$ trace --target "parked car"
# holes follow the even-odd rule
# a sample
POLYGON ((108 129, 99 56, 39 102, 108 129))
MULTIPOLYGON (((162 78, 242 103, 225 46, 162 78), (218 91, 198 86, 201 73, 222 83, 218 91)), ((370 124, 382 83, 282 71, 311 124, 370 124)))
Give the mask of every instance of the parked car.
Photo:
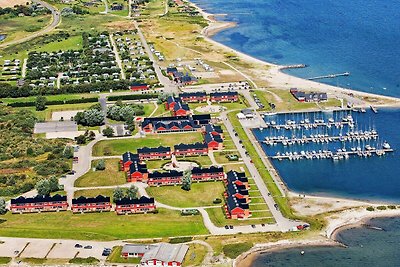
POLYGON ((82 248, 82 245, 78 244, 74 244, 76 245, 73 247, 78 248, 82 248))
POLYGON ((229 226, 227 225, 225 225, 225 229, 229 229, 229 226))
POLYGON ((85 249, 92 249, 92 246, 90 245, 88 245, 83 248, 85 249))

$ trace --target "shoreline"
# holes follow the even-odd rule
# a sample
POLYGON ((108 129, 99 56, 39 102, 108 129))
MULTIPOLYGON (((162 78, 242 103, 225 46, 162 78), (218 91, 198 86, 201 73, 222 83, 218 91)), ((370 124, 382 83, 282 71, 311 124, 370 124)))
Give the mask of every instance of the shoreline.
POLYGON ((295 248, 324 247, 338 247, 336 246, 346 247, 346 245, 337 241, 337 235, 341 232, 350 229, 364 227, 370 220, 378 218, 385 218, 400 217, 400 210, 387 210, 385 211, 378 211, 370 212, 371 214, 355 219, 357 221, 334 225, 334 227, 329 236, 323 237, 323 236, 310 239, 290 240, 287 239, 278 241, 261 244, 257 244, 247 251, 240 255, 234 260, 233 267, 251 267, 255 259, 261 255, 267 253, 272 253, 282 251, 286 249, 295 248))
MULTIPOLYGON (((268 67, 270 78, 267 82, 271 85, 270 87, 285 89, 289 89, 294 87, 305 90, 317 90, 321 92, 325 92, 346 98, 352 97, 352 95, 364 98, 378 98, 378 99, 386 102, 382 103, 373 103, 374 106, 381 107, 387 106, 392 107, 396 107, 400 106, 400 98, 398 97, 384 95, 372 93, 346 88, 334 86, 301 78, 282 72, 282 69, 285 69, 286 65, 279 65, 268 62, 249 55, 214 40, 211 37, 221 31, 229 28, 236 27, 238 23, 232 22, 219 21, 214 17, 218 14, 212 14, 207 12, 196 4, 189 0, 189 3, 198 10, 205 20, 209 22, 208 26, 204 27, 200 33, 204 38, 207 41, 216 46, 233 53, 237 54, 242 60, 268 67)), ((365 107, 373 104, 371 103, 364 103, 368 100, 361 100, 356 97, 354 105, 358 107, 365 107)))
MULTIPOLYGON (((345 246, 335 240, 338 233, 349 228, 356 227, 360 227, 368 221, 375 218, 390 217, 400 217, 400 210, 376 210, 371 212, 366 210, 366 206, 371 206, 388 205, 388 203, 356 199, 306 194, 307 199, 331 201, 341 201, 355 205, 342 211, 338 210, 332 215, 327 217, 328 224, 321 234, 320 238, 297 240, 283 240, 262 244, 257 244, 251 249, 235 259, 233 266, 242 267, 250 267, 254 259, 261 254, 268 252, 272 252, 290 248, 306 246, 306 247, 321 246, 345 246)), ((285 66, 271 63, 254 57, 211 39, 212 36, 223 30, 237 26, 237 23, 231 22, 224 22, 216 20, 215 15, 207 12, 194 3, 189 1, 202 15, 209 23, 200 33, 206 41, 226 51, 235 53, 241 59, 251 63, 269 67, 270 78, 268 82, 271 86, 286 89, 296 87, 301 89, 316 90, 329 93, 338 96, 348 97, 352 95, 362 98, 370 98, 384 101, 384 103, 372 103, 371 99, 363 99, 358 103, 353 103, 358 107, 368 107, 371 105, 378 107, 393 107, 395 108, 400 106, 400 98, 396 97, 372 93, 334 86, 318 82, 308 80, 282 72, 285 66)), ((296 192, 289 190, 284 181, 282 181, 286 189, 288 196, 294 197, 299 194, 296 192)))

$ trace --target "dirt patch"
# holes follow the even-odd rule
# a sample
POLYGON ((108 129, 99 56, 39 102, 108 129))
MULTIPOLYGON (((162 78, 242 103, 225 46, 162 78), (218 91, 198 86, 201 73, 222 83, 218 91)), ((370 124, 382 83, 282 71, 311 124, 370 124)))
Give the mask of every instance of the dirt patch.
POLYGON ((30 170, 28 169, 30 168, 20 168, 18 169, 2 169, 0 170, 0 174, 7 174, 22 173, 30 170))
POLYGON ((16 5, 24 5, 28 2, 31 2, 28 0, 0 0, 0 6, 1 8, 10 7, 14 7, 16 5))
MULTIPOLYGON (((120 31, 129 30, 133 30, 134 28, 134 27, 133 23, 128 23, 125 21, 115 21, 117 22, 113 22, 105 24, 106 27, 110 29, 120 31)), ((0 0, 1 1, 3 0, 0 0)))

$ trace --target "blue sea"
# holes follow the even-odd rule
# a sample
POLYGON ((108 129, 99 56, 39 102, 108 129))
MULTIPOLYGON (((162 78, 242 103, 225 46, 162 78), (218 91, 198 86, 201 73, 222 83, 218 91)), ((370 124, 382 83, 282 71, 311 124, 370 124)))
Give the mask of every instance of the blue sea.
POLYGON ((263 267, 294 266, 298 267, 305 266, 341 267, 349 266, 353 267, 360 266, 389 267, 400 266, 400 259, 398 249, 400 246, 400 218, 379 218, 368 221, 368 227, 363 227, 344 230, 338 233, 337 238, 338 241, 348 246, 347 248, 339 247, 305 247, 286 249, 278 252, 266 253, 258 256, 251 267, 263 267), (371 226, 383 228, 383 231, 371 229, 371 226), (301 256, 301 251, 306 252, 301 256))
POLYGON ((213 39, 257 58, 270 62, 280 64, 308 64, 308 68, 288 71, 293 75, 306 78, 336 73, 351 72, 350 76, 341 78, 320 80, 322 82, 368 92, 400 97, 400 44, 400 0, 354 0, 350 1, 338 0, 326 0, 322 1, 306 0, 192 0, 208 12, 218 14, 228 14, 218 19, 239 23, 237 27, 228 29, 218 33, 213 39))

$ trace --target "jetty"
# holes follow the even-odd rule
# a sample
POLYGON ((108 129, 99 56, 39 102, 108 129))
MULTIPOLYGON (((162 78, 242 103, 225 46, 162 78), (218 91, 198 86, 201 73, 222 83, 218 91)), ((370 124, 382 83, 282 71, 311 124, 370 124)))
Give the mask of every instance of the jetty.
POLYGON ((343 72, 345 73, 331 74, 319 76, 308 78, 308 80, 316 80, 320 79, 333 78, 344 76, 349 76, 350 74, 350 72, 343 72))
POLYGON ((354 127, 354 121, 352 120, 344 119, 346 120, 338 121, 330 121, 326 122, 322 120, 315 120, 314 122, 304 121, 297 123, 293 121, 288 121, 284 124, 278 124, 274 121, 269 122, 265 122, 266 128, 270 128, 278 130, 283 129, 289 130, 304 129, 308 129, 322 127, 332 128, 331 127, 341 128, 347 125, 350 127, 354 127))
POLYGON ((377 108, 371 105, 370 107, 372 111, 376 114, 378 113, 378 112, 377 108))
POLYGON ((365 157, 370 157, 374 155, 378 156, 382 156, 388 153, 394 152, 394 150, 390 148, 386 149, 382 148, 380 149, 376 149, 348 151, 344 151, 340 149, 336 152, 333 152, 329 150, 309 151, 301 151, 300 153, 294 152, 288 152, 280 154, 279 151, 276 156, 272 156, 271 159, 284 160, 292 160, 311 159, 309 160, 318 159, 330 159, 334 161, 340 160, 347 159, 351 156, 365 157))
POLYGON ((293 65, 289 65, 283 66, 280 68, 281 70, 288 69, 294 69, 301 68, 305 68, 308 66, 305 64, 295 64, 293 65))
POLYGON ((262 143, 269 145, 274 145, 281 144, 285 146, 297 144, 307 144, 311 142, 314 143, 324 143, 339 142, 337 141, 343 142, 358 141, 375 140, 379 137, 376 131, 371 132, 365 131, 367 132, 349 132, 344 136, 340 135, 336 136, 330 136, 326 134, 320 134, 308 136, 296 137, 290 138, 281 136, 271 137, 266 137, 262 143))

